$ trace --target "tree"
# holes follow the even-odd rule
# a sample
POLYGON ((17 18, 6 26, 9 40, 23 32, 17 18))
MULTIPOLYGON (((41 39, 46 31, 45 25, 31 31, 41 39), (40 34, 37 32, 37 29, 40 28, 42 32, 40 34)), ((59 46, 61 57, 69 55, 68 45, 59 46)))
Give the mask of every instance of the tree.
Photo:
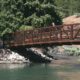
POLYGON ((80 3, 79 5, 80 0, 55 0, 55 2, 58 12, 63 16, 61 17, 65 17, 76 14, 76 13, 80 13, 80 3))
POLYGON ((32 0, 32 2, 29 0, 29 2, 26 2, 25 7, 27 7, 28 11, 32 11, 27 14, 29 14, 27 18, 26 17, 26 16, 24 17, 26 18, 25 22, 26 23, 30 25, 32 25, 38 27, 48 26, 51 25, 52 21, 53 22, 56 24, 61 24, 61 19, 59 15, 59 13, 58 15, 54 8, 54 0, 32 0))
POLYGON ((6 29, 10 31, 11 33, 11 31, 15 31, 19 29, 21 25, 22 26, 23 25, 28 26, 41 27, 45 27, 51 25, 51 23, 59 24, 63 23, 61 21, 61 19, 59 15, 55 9, 54 8, 54 0, 0 0, 0 32, 5 32, 6 30, 6 29))

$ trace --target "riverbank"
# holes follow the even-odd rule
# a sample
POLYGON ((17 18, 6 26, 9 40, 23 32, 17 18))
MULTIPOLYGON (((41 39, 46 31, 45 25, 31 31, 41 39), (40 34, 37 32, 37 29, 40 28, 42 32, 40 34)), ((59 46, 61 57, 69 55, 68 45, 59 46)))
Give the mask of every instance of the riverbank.
POLYGON ((76 58, 77 56, 77 58, 80 62, 80 45, 63 45, 59 46, 55 46, 41 47, 35 47, 27 48, 23 49, 25 48, 21 49, 17 49, 20 51, 18 52, 14 52, 9 49, 0 49, 0 63, 25 63, 29 62, 44 63, 51 63, 49 62, 54 63, 56 59, 57 60, 69 60, 73 59, 76 60, 75 56, 76 58))

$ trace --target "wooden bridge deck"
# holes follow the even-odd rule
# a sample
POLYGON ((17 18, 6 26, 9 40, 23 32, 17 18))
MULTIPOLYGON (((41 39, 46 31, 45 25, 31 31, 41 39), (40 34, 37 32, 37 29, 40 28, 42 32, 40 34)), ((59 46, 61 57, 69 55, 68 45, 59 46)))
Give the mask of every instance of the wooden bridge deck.
POLYGON ((15 46, 13 47, 20 46, 30 45, 43 44, 48 44, 61 43, 65 43, 63 44, 68 43, 73 43, 80 42, 80 24, 70 24, 66 25, 63 25, 53 26, 42 28, 32 29, 34 30, 19 31, 13 33, 9 33, 9 34, 4 36, 4 44, 8 46, 15 46))

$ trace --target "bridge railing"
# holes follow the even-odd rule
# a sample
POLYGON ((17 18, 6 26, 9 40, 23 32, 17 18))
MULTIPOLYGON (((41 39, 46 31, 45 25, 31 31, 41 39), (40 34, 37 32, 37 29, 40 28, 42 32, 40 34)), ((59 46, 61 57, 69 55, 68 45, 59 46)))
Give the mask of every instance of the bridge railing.
POLYGON ((8 43, 5 41, 7 45, 12 46, 28 45, 40 44, 53 43, 57 43, 72 42, 76 42, 76 41, 80 42, 80 24, 71 24, 67 25, 64 25, 52 26, 44 28, 40 28, 31 30, 22 31, 18 31, 14 33, 11 33, 12 37, 13 35, 12 41, 11 38, 8 42, 8 43))

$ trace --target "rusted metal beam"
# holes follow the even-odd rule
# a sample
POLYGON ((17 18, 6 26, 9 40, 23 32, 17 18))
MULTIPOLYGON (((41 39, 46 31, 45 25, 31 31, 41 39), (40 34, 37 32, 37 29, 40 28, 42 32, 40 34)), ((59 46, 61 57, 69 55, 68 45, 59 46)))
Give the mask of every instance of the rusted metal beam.
POLYGON ((74 39, 77 38, 78 34, 80 33, 80 29, 79 29, 77 30, 76 31, 76 32, 74 36, 74 39))

